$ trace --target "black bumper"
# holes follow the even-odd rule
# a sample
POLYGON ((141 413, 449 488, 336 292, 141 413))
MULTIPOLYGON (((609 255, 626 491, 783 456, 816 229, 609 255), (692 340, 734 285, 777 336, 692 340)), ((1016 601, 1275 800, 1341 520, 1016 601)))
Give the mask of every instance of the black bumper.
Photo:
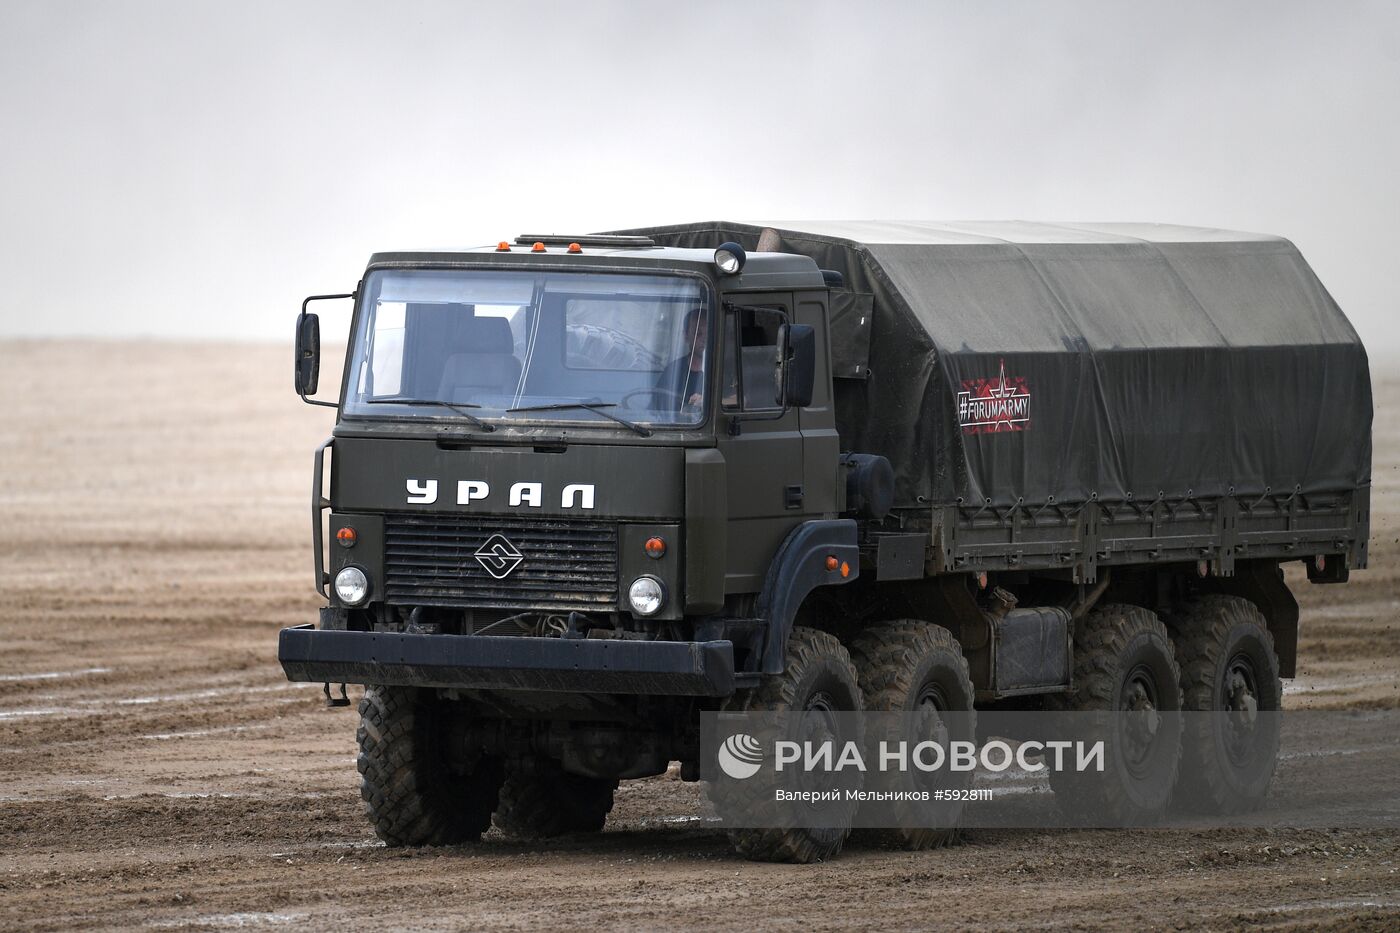
POLYGON ((420 635, 323 630, 307 625, 281 630, 278 657, 289 680, 295 681, 401 685, 479 689, 663 695, 726 696, 735 692, 733 648, 730 641, 678 642, 488 636, 420 635))

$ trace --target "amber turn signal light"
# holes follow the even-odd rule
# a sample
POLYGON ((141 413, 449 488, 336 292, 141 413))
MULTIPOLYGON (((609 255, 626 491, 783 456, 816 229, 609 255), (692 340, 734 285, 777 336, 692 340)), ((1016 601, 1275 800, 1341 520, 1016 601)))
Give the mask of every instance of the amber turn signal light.
POLYGON ((338 542, 342 547, 349 548, 354 546, 358 536, 352 527, 346 526, 338 529, 336 533, 336 538, 338 542))
POLYGON ((646 540, 644 547, 647 556, 653 559, 659 559, 665 555, 667 548, 665 540, 658 536, 653 536, 646 540))
POLYGON ((842 578, 849 578, 851 570, 849 563, 843 561, 840 565, 840 570, 842 578))

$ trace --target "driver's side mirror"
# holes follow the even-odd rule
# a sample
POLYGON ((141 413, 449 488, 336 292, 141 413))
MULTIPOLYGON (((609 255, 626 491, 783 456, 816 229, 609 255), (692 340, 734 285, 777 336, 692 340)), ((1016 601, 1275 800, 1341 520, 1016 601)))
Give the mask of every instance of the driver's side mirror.
POLYGON ((296 324, 294 374, 295 389, 304 402, 313 405, 337 408, 338 403, 307 397, 315 394, 318 388, 320 359, 320 325, 318 315, 308 312, 307 307, 314 301, 355 299, 355 293, 309 296, 303 302, 296 324))
POLYGON ((320 358, 320 336, 319 319, 316 314, 303 311, 298 317, 296 326, 295 347, 295 369, 294 376, 296 392, 303 398, 316 393, 318 385, 320 358))
POLYGON ((780 402, 786 407, 804 408, 810 405, 813 399, 816 362, 815 352, 816 348, 815 333, 813 326, 797 324, 782 324, 779 331, 778 383, 781 395, 780 402))

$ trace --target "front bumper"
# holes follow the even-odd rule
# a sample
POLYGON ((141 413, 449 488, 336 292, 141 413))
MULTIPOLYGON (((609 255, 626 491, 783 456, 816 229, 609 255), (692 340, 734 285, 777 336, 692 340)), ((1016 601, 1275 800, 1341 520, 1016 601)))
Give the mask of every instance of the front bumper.
POLYGON ((730 641, 680 642, 493 636, 429 635, 320 630, 310 624, 281 630, 278 657, 289 680, 478 689, 728 697, 736 689, 732 646, 730 641))

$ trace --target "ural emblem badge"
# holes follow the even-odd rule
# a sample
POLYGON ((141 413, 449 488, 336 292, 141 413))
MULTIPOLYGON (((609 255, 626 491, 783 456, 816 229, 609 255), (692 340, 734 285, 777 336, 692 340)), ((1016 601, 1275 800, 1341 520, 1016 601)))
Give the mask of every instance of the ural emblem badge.
POLYGON ((494 534, 472 555, 494 579, 503 579, 510 575, 523 561, 523 556, 515 546, 501 534, 494 534))

